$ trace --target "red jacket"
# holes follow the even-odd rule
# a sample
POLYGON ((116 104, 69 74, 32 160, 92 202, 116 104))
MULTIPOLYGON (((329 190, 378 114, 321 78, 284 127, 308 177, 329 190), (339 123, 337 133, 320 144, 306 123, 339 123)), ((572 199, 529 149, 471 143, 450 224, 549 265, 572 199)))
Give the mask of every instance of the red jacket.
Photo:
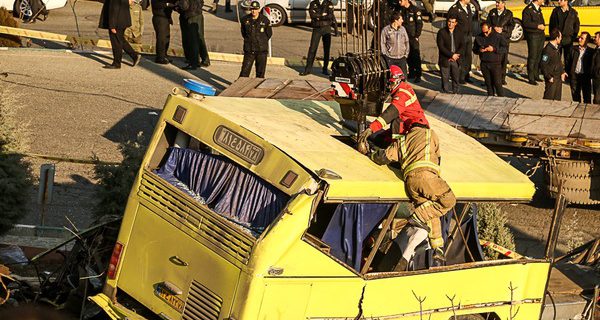
POLYGON ((403 81, 393 96, 391 105, 370 125, 370 130, 374 133, 380 130, 388 124, 398 120, 399 124, 397 130, 395 125, 391 126, 393 130, 392 134, 399 134, 403 135, 407 133, 415 123, 420 124, 428 128, 429 128, 429 124, 426 118, 423 110, 412 87, 407 83, 403 81))

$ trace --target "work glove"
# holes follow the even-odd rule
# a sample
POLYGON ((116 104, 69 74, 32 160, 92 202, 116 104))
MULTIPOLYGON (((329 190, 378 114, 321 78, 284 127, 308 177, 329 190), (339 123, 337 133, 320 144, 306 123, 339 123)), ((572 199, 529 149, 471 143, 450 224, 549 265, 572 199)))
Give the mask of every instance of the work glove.
POLYGON ((370 128, 368 128, 361 133, 358 138, 358 142, 357 147, 358 150, 361 154, 366 155, 370 153, 370 146, 368 140, 369 136, 373 133, 372 132, 370 128))

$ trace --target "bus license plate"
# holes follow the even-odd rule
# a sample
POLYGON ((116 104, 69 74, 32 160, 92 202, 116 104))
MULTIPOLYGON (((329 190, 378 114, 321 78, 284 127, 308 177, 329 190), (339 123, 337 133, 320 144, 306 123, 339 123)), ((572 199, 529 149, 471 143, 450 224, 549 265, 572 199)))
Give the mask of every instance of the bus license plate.
POLYGON ((162 286, 158 284, 155 291, 155 295, 162 299, 164 301, 170 306, 180 313, 182 313, 184 308, 184 304, 183 300, 172 294, 162 286))

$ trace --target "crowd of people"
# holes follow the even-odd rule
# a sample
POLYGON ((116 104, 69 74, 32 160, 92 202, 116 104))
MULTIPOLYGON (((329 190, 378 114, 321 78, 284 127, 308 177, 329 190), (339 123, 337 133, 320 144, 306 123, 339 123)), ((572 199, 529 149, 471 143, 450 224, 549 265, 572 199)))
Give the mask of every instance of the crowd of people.
MULTIPOLYGON (((580 23, 577 11, 569 5, 568 0, 559 0, 559 5, 553 9, 549 23, 549 40, 544 47, 546 23, 540 8, 540 0, 532 0, 523 11, 522 23, 527 43, 527 81, 533 86, 543 81, 545 87, 543 99, 561 100, 562 83, 566 82, 570 85, 573 102, 600 103, 600 32, 593 36, 587 32, 580 32, 580 23), (592 41, 596 45, 596 49, 589 46, 592 41)), ((447 93, 459 93, 461 85, 471 82, 472 54, 479 56, 480 69, 489 96, 504 96, 511 35, 515 26, 513 14, 505 5, 505 0, 496 0, 496 7, 489 12, 485 20, 480 20, 479 7, 471 5, 471 0, 458 0, 449 9, 445 25, 437 33, 438 61, 441 77, 441 91, 447 93)), ((203 0, 150 0, 153 14, 152 22, 156 35, 156 63, 167 64, 171 62, 167 55, 170 39, 170 27, 173 23, 172 12, 178 12, 184 52, 188 64, 182 69, 193 70, 211 65, 204 35, 203 0)), ((373 39, 380 39, 382 55, 389 65, 397 65, 415 84, 421 81, 422 65, 419 41, 423 27, 421 12, 410 0, 386 0, 383 21, 389 21, 373 39)), ((103 7, 99 27, 108 29, 115 61, 105 68, 120 68, 123 50, 131 57, 135 66, 141 57, 131 48, 129 42, 140 43, 143 26, 141 10, 148 7, 147 0, 106 0, 103 7)), ((248 77, 254 64, 257 77, 264 77, 269 49, 269 40, 273 34, 269 19, 258 1, 253 1, 248 4, 249 13, 240 19, 244 57, 239 77, 248 77)), ((305 66, 301 76, 311 73, 320 41, 322 42, 324 55, 322 73, 328 75, 331 41, 338 32, 333 0, 313 0, 309 5, 312 33, 305 66)), ((216 12, 218 0, 214 0, 211 12, 216 12)), ((231 11, 230 6, 227 2, 226 11, 231 11)), ((430 20, 436 17, 430 13, 430 20)))

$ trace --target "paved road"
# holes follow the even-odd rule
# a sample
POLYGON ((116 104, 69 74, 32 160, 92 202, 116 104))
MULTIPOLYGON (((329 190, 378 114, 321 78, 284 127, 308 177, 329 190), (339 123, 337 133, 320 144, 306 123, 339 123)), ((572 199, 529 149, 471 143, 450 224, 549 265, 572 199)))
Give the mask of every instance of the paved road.
MULTIPOLYGON (((92 36, 107 39, 107 31, 97 27, 101 6, 99 2, 79 0, 75 6, 77 21, 69 4, 63 8, 51 11, 47 21, 22 25, 27 28, 66 34, 77 34, 76 21, 79 25, 79 31, 82 36, 92 36)), ((208 46, 210 51, 234 53, 242 53, 242 43, 237 16, 237 12, 225 13, 222 6, 217 16, 205 12, 205 33, 208 46)), ((273 56, 288 58, 306 57, 310 36, 311 28, 304 24, 294 24, 275 28, 272 42, 273 50, 273 56)), ((426 22, 420 39, 423 61, 437 63, 437 49, 435 43, 435 36, 438 29, 443 25, 444 21, 440 19, 433 24, 426 22)), ((522 41, 511 45, 510 62, 517 64, 524 63, 526 56, 526 44, 522 41)), ((144 44, 154 44, 155 40, 151 20, 151 11, 147 9, 144 13, 145 25, 143 39, 144 44)), ((172 28, 172 46, 181 47, 181 40, 177 14, 174 14, 175 23, 172 28)), ((341 54, 340 48, 341 38, 337 37, 332 40, 332 55, 336 56, 341 54)), ((322 55, 321 50, 317 55, 322 55)))

